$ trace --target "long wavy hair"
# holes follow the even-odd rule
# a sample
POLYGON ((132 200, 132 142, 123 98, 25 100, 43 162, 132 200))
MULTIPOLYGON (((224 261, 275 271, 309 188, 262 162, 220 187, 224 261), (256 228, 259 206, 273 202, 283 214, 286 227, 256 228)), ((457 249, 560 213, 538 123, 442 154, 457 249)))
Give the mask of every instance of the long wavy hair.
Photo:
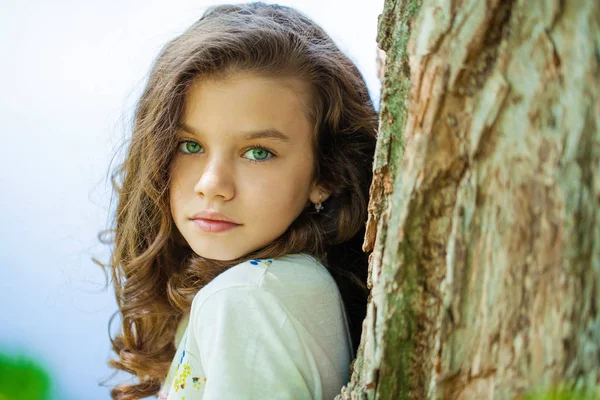
POLYGON ((174 341, 175 331, 182 317, 190 311, 192 298, 202 287, 228 268, 250 258, 273 258, 293 253, 305 252, 321 260, 335 279, 345 304, 355 352, 359 343, 368 294, 366 285, 368 257, 362 250, 377 126, 377 117, 364 80, 357 68, 321 28, 304 15, 289 7, 259 3, 214 6, 186 31, 165 46, 156 60, 135 111, 133 130, 125 161, 113 171, 113 183, 118 199, 113 226, 103 234, 111 233, 112 254, 108 265, 121 317, 120 331, 111 341, 117 357, 108 362, 111 367, 134 374, 140 382, 115 386, 110 393, 114 399, 138 399, 156 394, 165 378, 176 350, 174 341), (309 113, 314 127, 313 144, 316 156, 315 181, 332 193, 320 214, 307 207, 279 239, 237 260, 217 261, 202 258, 193 252, 178 231, 172 219, 169 202, 169 169, 177 144, 176 134, 183 114, 186 92, 195 78, 208 76, 217 78, 236 72, 252 72, 267 76, 291 76, 303 78, 313 86, 313 96, 309 113))

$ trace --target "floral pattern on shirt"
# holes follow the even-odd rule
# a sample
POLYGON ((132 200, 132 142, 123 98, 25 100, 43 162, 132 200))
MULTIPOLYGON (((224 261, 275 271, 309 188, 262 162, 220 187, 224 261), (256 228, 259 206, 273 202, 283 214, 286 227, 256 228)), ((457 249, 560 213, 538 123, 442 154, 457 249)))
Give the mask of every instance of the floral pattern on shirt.
MULTIPOLYGON (((186 350, 184 346, 178 365, 177 365, 170 390, 166 390, 160 393, 158 400, 167 400, 171 389, 176 393, 190 385, 195 389, 199 391, 202 389, 202 385, 206 383, 207 379, 206 377, 196 376, 191 376, 193 371, 189 362, 189 357, 198 358, 186 350)), ((180 399, 185 400, 185 395, 180 399)), ((185 340, 187 345, 187 334, 185 340)))
POLYGON ((269 266, 272 264, 273 260, 271 259, 256 259, 248 261, 250 264, 256 266, 261 265, 261 264, 268 267, 269 266))

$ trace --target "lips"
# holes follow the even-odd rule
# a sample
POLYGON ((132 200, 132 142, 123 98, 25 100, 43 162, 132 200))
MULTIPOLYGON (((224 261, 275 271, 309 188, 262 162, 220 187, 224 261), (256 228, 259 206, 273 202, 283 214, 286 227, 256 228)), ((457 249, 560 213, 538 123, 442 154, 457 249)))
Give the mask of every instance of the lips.
POLYGON ((198 219, 202 219, 214 221, 221 221, 233 223, 240 225, 236 221, 222 213, 210 209, 208 210, 204 210, 195 214, 189 218, 193 220, 198 219))
POLYGON ((228 231, 242 225, 231 218, 214 210, 204 210, 193 215, 190 219, 198 228, 205 232, 215 233, 228 231))

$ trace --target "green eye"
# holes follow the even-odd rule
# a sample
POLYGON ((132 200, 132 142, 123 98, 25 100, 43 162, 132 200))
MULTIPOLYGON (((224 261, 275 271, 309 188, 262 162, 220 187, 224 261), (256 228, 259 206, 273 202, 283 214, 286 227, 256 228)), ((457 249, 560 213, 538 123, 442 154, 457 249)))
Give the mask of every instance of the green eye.
POLYGON ((272 157, 273 156, 271 152, 265 149, 256 147, 249 150, 245 153, 245 156, 251 160, 256 161, 263 161, 268 159, 272 157))
POLYGON ((179 150, 182 152, 186 154, 193 154, 200 153, 202 150, 202 146, 199 145, 199 144, 192 141, 181 141, 179 145, 179 150))

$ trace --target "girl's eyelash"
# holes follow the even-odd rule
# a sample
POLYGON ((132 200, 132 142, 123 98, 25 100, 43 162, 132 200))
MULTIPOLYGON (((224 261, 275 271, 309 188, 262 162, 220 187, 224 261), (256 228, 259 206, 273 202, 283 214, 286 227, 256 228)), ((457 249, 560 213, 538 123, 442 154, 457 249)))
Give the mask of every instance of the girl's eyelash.
MULTIPOLYGON (((257 149, 265 151, 272 155, 270 157, 263 160, 257 160, 247 159, 251 162, 256 163, 264 163, 273 160, 278 155, 274 151, 266 147, 258 145, 252 145, 243 149, 242 154, 244 154, 253 149, 257 149)), ((193 140, 187 139, 183 139, 178 141, 176 149, 178 153, 185 155, 189 155, 200 154, 198 153, 193 153, 185 152, 181 150, 181 145, 185 143, 194 143, 198 144, 202 148, 204 148, 200 144, 193 140)))

